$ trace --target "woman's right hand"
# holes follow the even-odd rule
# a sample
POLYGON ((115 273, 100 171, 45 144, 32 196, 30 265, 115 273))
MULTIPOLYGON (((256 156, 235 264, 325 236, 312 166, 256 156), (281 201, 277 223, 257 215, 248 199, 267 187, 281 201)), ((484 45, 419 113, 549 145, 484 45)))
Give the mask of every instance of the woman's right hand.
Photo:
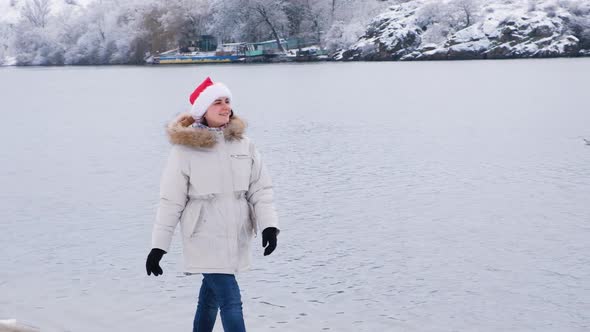
POLYGON ((273 227, 268 227, 263 230, 262 235, 262 244, 263 248, 265 248, 264 252, 264 256, 270 255, 276 248, 277 246, 277 228, 273 227))
POLYGON ((148 255, 146 262, 146 269, 148 276, 152 273, 156 276, 163 274, 163 272, 159 264, 160 261, 163 255, 167 252, 163 250, 158 248, 153 248, 148 255))

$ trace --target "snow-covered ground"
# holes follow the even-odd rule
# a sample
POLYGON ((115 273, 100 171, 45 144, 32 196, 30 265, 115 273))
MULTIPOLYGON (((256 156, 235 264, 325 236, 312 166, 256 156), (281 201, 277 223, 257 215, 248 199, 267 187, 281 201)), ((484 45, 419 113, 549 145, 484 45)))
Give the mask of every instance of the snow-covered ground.
POLYGON ((163 261, 164 276, 146 277, 144 268, 157 201, 159 179, 169 148, 163 129, 164 122, 186 108, 192 87, 207 75, 227 83, 234 92, 236 112, 250 121, 249 136, 257 143, 273 177, 282 228, 277 252, 263 258, 259 237, 255 240, 253 270, 239 276, 248 328, 252 331, 581 331, 590 330, 590 204, 590 148, 582 138, 590 138, 590 114, 586 105, 590 58, 572 59, 453 62, 328 63, 315 64, 131 67, 0 68, 1 109, 4 121, 0 142, 0 320, 13 320, 48 331, 190 331, 201 278, 182 275, 179 238, 163 261))

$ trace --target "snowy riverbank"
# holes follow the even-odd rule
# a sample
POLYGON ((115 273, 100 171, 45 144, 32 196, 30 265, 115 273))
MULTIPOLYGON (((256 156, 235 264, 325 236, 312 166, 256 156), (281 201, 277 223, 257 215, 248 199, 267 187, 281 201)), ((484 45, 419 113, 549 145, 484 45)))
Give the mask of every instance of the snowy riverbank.
POLYGON ((134 0, 124 2, 83 0, 71 1, 45 0, 39 1, 38 15, 27 15, 26 0, 14 0, 9 3, 0 3, 0 62, 11 65, 99 65, 142 64, 152 56, 166 50, 177 48, 185 35, 211 34, 221 42, 254 41, 282 38, 302 38, 317 44, 327 51, 332 59, 340 61, 362 61, 488 59, 562 57, 581 57, 590 55, 590 2, 570 0, 531 0, 527 1, 501 0, 411 0, 367 1, 362 0, 330 1, 321 0, 303 1, 288 0, 222 1, 196 3, 177 0, 167 2, 134 0), (261 18, 259 13, 269 13, 261 18), (9 56, 11 61, 1 61, 9 56))

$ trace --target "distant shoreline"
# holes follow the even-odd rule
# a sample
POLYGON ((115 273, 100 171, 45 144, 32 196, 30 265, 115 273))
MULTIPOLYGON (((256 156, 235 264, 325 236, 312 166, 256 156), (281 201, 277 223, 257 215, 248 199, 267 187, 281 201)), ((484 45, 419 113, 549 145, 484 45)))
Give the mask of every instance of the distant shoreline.
POLYGON ((519 60, 542 59, 559 59, 568 58, 572 59, 583 58, 590 58, 590 53, 582 55, 545 56, 517 57, 514 56, 490 58, 450 57, 442 59, 428 59, 424 58, 418 59, 402 59, 390 60, 376 59, 372 60, 360 59, 333 60, 335 59, 325 60, 301 61, 269 61, 249 62, 239 63, 241 62, 225 63, 189 63, 167 64, 152 64, 148 63, 136 64, 89 64, 35 65, 0 64, 0 68, 3 67, 55 67, 100 67, 123 66, 152 67, 173 67, 213 65, 215 66, 232 65, 242 65, 246 66, 251 65, 293 64, 322 63, 340 63, 363 62, 375 63, 376 62, 444 62, 490 60, 519 60))

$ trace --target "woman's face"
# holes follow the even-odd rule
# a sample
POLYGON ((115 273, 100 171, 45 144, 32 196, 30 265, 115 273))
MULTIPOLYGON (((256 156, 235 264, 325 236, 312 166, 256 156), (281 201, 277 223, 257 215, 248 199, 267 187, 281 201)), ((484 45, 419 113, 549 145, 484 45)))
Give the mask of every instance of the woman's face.
POLYGON ((207 110, 204 116, 208 123, 209 127, 219 127, 224 125, 228 123, 230 119, 231 110, 230 99, 226 97, 222 97, 215 100, 207 110))

